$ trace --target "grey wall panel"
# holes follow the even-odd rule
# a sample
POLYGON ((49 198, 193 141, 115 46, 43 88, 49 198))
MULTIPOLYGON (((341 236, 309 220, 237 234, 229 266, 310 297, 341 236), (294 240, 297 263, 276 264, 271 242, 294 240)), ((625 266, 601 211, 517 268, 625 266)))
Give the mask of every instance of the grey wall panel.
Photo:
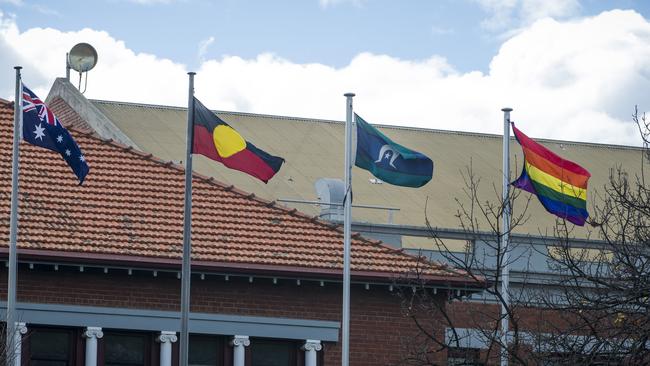
MULTIPOLYGON (((91 326, 118 329, 156 331, 180 331, 179 313, 175 312, 133 309, 77 306, 50 304, 18 303, 17 308, 19 321, 31 324, 80 327, 91 326)), ((190 313, 190 332, 206 334, 231 335, 247 335, 253 337, 265 337, 295 339, 317 339, 323 341, 338 341, 340 323, 336 322, 315 320, 214 314, 198 313, 190 313)), ((1 302, 0 307, 0 316, 6 317, 6 302, 1 302)))

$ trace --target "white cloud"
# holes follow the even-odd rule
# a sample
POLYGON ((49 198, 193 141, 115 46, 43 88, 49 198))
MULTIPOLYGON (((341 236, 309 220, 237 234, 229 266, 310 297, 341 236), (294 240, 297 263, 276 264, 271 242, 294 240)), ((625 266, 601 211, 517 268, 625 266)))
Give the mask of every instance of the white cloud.
POLYGON ((521 2, 521 9, 520 11, 523 19, 527 24, 543 18, 550 17, 555 18, 557 17, 562 18, 574 15, 578 13, 581 7, 578 0, 525 0, 521 2))
MULTIPOLYGON (((184 94, 179 86, 185 83, 186 69, 183 65, 145 53, 136 53, 126 47, 125 43, 114 39, 107 32, 85 29, 75 32, 63 32, 50 28, 33 28, 21 33, 11 18, 5 18, 0 27, 0 41, 5 42, 15 54, 12 60, 6 59, 4 52, 0 53, 0 69, 6 70, 17 62, 22 64, 25 83, 44 99, 55 77, 65 76, 65 54, 78 42, 87 42, 94 46, 98 53, 98 64, 89 74, 87 96, 98 98, 149 102, 177 104, 184 94)), ((13 83, 6 83, 2 80, 0 96, 6 98, 13 95, 13 83)), ((73 71, 71 79, 75 86, 77 78, 73 71)))
POLYGON ((212 36, 211 36, 206 39, 200 41, 198 45, 198 58, 201 62, 205 61, 205 56, 209 47, 215 40, 216 39, 212 36))
POLYGON ((490 15, 482 21, 482 26, 491 31, 501 31, 515 27, 515 28, 529 25, 536 21, 547 17, 556 18, 565 18, 576 14, 580 9, 579 0, 474 0, 490 15))
MULTIPOLYGON (((388 56, 363 53, 354 57, 348 65, 338 68, 316 63, 299 64, 272 54, 263 54, 251 59, 229 56, 202 62, 196 71, 195 86, 197 96, 208 106, 216 109, 343 120, 345 115, 343 92, 356 92, 355 109, 370 122, 431 128, 502 133, 502 107, 514 107, 512 118, 530 136, 609 143, 637 144, 639 138, 629 118, 635 104, 648 111, 650 83, 650 23, 634 11, 613 11, 567 23, 546 18, 534 23, 503 43, 491 63, 488 72, 459 72, 442 57, 436 56, 417 61, 403 60, 388 56)), ((17 62, 23 62, 25 81, 44 97, 55 77, 64 75, 64 54, 77 42, 88 42, 95 46, 99 54, 98 66, 90 72, 87 95, 91 98, 183 106, 186 102, 187 66, 166 59, 133 51, 107 33, 88 29, 72 32, 35 28, 20 32, 13 18, 0 17, 0 69, 8 70, 17 62)), ((11 73, 0 74, 0 96, 10 99, 13 95, 11 73)))

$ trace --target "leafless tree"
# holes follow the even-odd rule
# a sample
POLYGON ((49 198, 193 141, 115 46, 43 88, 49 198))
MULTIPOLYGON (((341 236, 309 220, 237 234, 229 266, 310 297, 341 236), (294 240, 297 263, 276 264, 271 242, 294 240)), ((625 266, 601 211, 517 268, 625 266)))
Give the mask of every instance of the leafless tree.
MULTIPOLYGON (((18 346, 14 344, 11 348, 8 348, 6 343, 7 331, 6 323, 0 323, 0 365, 14 365, 16 361, 16 351, 18 346)), ((29 338, 27 336, 23 336, 22 342, 26 342, 29 338)))
MULTIPOLYGON (((475 176, 471 165, 461 173, 464 183, 463 196, 456 199, 459 208, 456 214, 460 227, 457 234, 466 242, 462 251, 451 247, 447 240, 438 234, 439 230, 432 226, 427 215, 426 222, 433 241, 449 267, 463 272, 473 280, 485 284, 484 292, 478 295, 485 301, 469 301, 469 293, 461 289, 451 289, 444 291, 447 301, 440 301, 440 294, 432 292, 428 283, 424 280, 419 268, 413 269, 406 280, 411 286, 401 287, 398 293, 402 300, 405 314, 411 318, 421 332, 419 339, 410 343, 411 347, 404 363, 414 365, 436 365, 441 363, 439 353, 446 352, 450 363, 461 364, 482 364, 498 360, 502 345, 500 323, 504 316, 508 318, 511 331, 507 348, 511 359, 519 363, 526 363, 525 353, 520 350, 524 344, 517 315, 519 304, 526 303, 525 292, 508 291, 509 299, 503 296, 500 286, 504 267, 522 259, 520 255, 506 259, 502 238, 527 221, 528 198, 523 205, 513 206, 514 200, 520 199, 520 191, 510 189, 510 194, 506 201, 501 199, 501 187, 492 186, 495 200, 483 200, 479 197, 480 179, 475 176), (505 232, 501 221, 506 204, 520 209, 512 212, 510 230, 505 232), (478 336, 487 346, 487 350, 479 351, 469 346, 470 338, 478 336), (441 320, 445 331, 431 332, 436 324, 439 329, 441 320), (471 329, 480 333, 468 334, 465 329, 471 329)), ((509 253, 516 252, 516 243, 509 243, 509 253)))
POLYGON ((595 364, 650 364, 650 189, 646 182, 643 169, 650 156, 649 142, 650 123, 636 108, 632 118, 639 128, 643 143, 641 172, 631 176, 619 166, 611 169, 609 182, 598 192, 591 209, 591 220, 596 236, 592 247, 577 250, 571 246, 571 227, 560 220, 556 226, 557 247, 549 260, 555 271, 560 274, 563 285, 555 294, 543 294, 540 298, 544 305, 558 311, 562 316, 565 329, 552 339, 550 350, 578 356, 584 363, 595 364))
POLYGON ((487 283, 484 292, 470 296, 464 291, 446 291, 446 301, 440 301, 440 294, 434 294, 416 267, 407 279, 411 286, 399 290, 405 314, 411 317, 421 332, 404 359, 406 365, 436 365, 445 362, 438 354, 447 353, 449 364, 496 364, 502 349, 507 351, 511 364, 554 365, 587 365, 650 364, 650 189, 646 182, 643 167, 650 159, 650 121, 636 109, 632 119, 638 125, 643 144, 641 173, 631 175, 619 167, 612 167, 608 184, 590 189, 591 201, 590 214, 591 238, 576 241, 572 224, 558 218, 553 233, 544 233, 550 244, 541 252, 534 253, 523 248, 524 242, 510 242, 510 252, 519 254, 505 263, 501 238, 505 235, 501 219, 506 202, 519 209, 512 216, 510 233, 529 219, 527 212, 530 195, 520 195, 520 191, 513 190, 505 203, 501 198, 500 187, 494 187, 494 200, 483 200, 479 195, 480 178, 473 176, 471 164, 463 174, 465 185, 463 196, 457 200, 459 209, 456 215, 467 244, 462 252, 449 247, 446 240, 437 234, 439 230, 427 222, 432 238, 447 264, 454 269, 464 271, 470 278, 487 283), (509 301, 504 298, 500 286, 504 267, 515 262, 526 263, 528 254, 543 255, 553 275, 532 280, 525 269, 519 272, 518 289, 508 291, 509 301), (504 344, 500 328, 502 306, 510 324, 508 343, 504 344), (469 338, 478 336, 488 348, 479 351, 469 345, 469 338), (466 329, 473 329, 474 335, 467 334, 466 329), (442 327, 446 331, 430 331, 442 327))

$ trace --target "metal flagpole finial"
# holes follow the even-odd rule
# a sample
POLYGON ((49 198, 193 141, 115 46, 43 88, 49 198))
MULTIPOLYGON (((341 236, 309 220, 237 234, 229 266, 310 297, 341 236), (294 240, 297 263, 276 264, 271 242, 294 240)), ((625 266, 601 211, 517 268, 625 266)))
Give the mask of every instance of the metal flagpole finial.
POLYGON ((506 112, 512 112, 513 110, 513 109, 509 107, 505 107, 501 109, 501 111, 506 112))
POLYGON ((344 96, 347 97, 354 97, 355 95, 355 93, 354 93, 348 92, 350 93, 345 93, 344 96))
POLYGON ((196 75, 196 72, 191 71, 187 73, 188 75, 192 76, 196 75))
POLYGON ((14 69, 18 70, 22 69, 22 66, 14 66, 14 69))

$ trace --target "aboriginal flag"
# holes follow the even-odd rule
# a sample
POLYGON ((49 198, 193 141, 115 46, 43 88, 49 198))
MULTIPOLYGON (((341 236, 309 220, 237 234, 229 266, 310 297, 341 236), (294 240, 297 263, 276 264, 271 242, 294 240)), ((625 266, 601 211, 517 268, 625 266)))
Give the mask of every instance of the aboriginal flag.
POLYGON ((202 155, 219 162, 230 168, 244 172, 257 178, 266 183, 278 172, 284 162, 283 158, 271 155, 248 142, 234 129, 203 105, 198 99, 194 98, 193 142, 192 147, 192 153, 202 155))

